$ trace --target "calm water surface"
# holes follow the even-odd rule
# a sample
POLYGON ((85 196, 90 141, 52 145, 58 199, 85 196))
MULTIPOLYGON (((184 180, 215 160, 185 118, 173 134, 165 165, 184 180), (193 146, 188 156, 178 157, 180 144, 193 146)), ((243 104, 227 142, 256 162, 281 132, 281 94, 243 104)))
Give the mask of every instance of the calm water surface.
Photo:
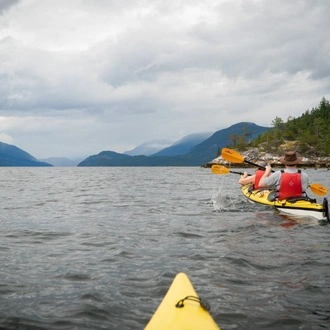
MULTIPOLYGON (((1 200, 0 226, 0 329, 143 329, 162 299, 176 274, 183 271, 187 274, 199 295, 210 303, 212 316, 222 329, 330 329, 330 225, 307 218, 303 219, 285 218, 262 206, 253 205, 243 200, 235 174, 215 175, 208 169, 186 167, 126 168, 105 167, 101 168, 0 168, 1 200)), ((330 190, 330 172, 325 170, 309 170, 311 182, 325 184, 330 190)), ((314 195, 310 191, 310 196, 322 203, 322 198, 314 195)))

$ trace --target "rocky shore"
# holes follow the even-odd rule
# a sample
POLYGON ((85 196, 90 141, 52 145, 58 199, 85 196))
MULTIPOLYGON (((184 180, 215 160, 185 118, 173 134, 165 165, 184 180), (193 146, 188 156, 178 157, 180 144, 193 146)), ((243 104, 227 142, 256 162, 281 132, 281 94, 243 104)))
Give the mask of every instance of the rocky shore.
MULTIPOLYGON (((240 153, 244 158, 246 160, 253 163, 257 163, 258 161, 263 160, 270 164, 273 167, 283 167, 283 165, 280 161, 280 156, 260 151, 258 148, 254 148, 240 153)), ((330 157, 303 157, 302 162, 297 166, 303 168, 325 168, 330 169, 330 157)), ((219 156, 203 166, 204 167, 210 167, 214 164, 217 164, 233 168, 249 168, 254 167, 246 162, 240 163, 235 163, 229 162, 225 160, 220 156, 219 156)))

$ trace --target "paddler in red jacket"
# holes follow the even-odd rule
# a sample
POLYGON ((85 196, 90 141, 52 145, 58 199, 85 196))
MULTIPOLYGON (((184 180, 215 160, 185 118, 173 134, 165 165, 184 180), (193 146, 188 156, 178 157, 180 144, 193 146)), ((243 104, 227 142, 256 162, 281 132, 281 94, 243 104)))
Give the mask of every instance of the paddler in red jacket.
POLYGON ((265 172, 265 168, 267 165, 268 164, 264 161, 260 161, 257 163, 259 166, 254 175, 250 175, 249 177, 247 172, 244 172, 243 176, 241 176, 238 182, 240 184, 244 185, 252 182, 253 184, 253 189, 260 189, 259 182, 261 178, 265 172))
POLYGON ((267 165, 264 173, 260 180, 259 185, 261 187, 265 187, 269 189, 275 189, 278 193, 278 199, 280 200, 285 199, 291 197, 298 197, 302 196, 309 186, 309 177, 306 172, 297 169, 297 164, 301 162, 302 158, 297 156, 295 151, 286 151, 284 157, 280 158, 281 163, 285 165, 285 170, 277 171, 272 174, 270 174, 272 170, 271 166, 267 165))

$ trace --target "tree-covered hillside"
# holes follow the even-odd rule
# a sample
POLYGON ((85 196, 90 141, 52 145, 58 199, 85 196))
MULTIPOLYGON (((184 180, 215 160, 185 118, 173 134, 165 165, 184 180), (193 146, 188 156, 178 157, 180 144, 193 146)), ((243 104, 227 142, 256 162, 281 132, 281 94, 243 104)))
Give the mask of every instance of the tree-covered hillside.
POLYGON ((323 97, 318 107, 313 108, 304 112, 300 117, 296 118, 289 116, 285 123, 282 118, 276 117, 272 122, 273 128, 260 135, 255 139, 250 142, 246 141, 246 132, 239 136, 232 138, 232 143, 229 147, 235 147, 236 149, 243 150, 249 147, 258 147, 268 152, 281 154, 284 149, 295 148, 300 154, 319 156, 330 156, 330 102, 323 97))
POLYGON ((271 128, 267 127, 263 127, 249 122, 240 122, 229 127, 218 131, 213 134, 205 140, 191 148, 189 152, 185 151, 181 154, 173 156, 130 156, 109 151, 104 151, 96 155, 91 156, 77 165, 80 166, 201 166, 208 163, 211 160, 217 157, 217 152, 227 145, 230 140, 229 135, 236 135, 243 131, 248 133, 251 140, 271 128))

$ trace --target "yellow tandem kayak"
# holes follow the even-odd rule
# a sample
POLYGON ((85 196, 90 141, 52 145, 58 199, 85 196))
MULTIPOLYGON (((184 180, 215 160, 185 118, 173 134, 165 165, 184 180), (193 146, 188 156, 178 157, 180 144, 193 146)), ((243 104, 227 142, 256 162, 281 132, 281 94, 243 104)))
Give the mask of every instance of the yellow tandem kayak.
POLYGON ((283 200, 278 200, 274 198, 274 191, 270 190, 261 190, 263 189, 252 190, 252 184, 242 185, 242 193, 249 201, 257 203, 274 207, 279 213, 296 216, 309 216, 321 220, 325 219, 330 221, 329 217, 328 202, 326 198, 324 198, 323 204, 318 204, 315 199, 311 199, 307 197, 300 197, 283 200))
POLYGON ((151 319, 145 328, 145 330, 168 330, 173 329, 188 330, 205 329, 210 330, 215 329, 220 330, 210 314, 209 313, 209 308, 208 304, 199 298, 192 285, 187 275, 183 273, 178 273, 172 283, 168 291, 151 319))

